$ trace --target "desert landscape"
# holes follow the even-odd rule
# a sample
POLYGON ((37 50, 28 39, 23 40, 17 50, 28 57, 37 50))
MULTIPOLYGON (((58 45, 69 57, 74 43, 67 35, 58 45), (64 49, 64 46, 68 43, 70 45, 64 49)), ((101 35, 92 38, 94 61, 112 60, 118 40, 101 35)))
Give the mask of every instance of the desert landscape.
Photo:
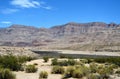
MULTIPOLYGON (((19 79, 24 79, 22 78, 27 79, 39 79, 39 72, 42 71, 47 71, 48 73, 49 74, 47 79, 54 79, 52 78, 58 79, 62 79, 62 75, 60 74, 51 74, 51 71, 53 66, 51 66, 51 58, 46 64, 43 59, 37 59, 39 60, 34 60, 30 62, 25 63, 28 65, 28 64, 32 64, 37 63, 38 65, 37 64, 38 70, 36 73, 30 73, 20 72, 22 71, 18 72, 13 72, 16 74, 16 78, 19 79)), ((112 74, 111 79, 120 79, 120 77, 117 75, 113 75, 112 74)), ((89 64, 86 64, 86 66, 89 66, 89 64)), ((87 79, 89 78, 81 78, 83 79, 87 79)), ((70 79, 75 79, 73 78, 67 78, 70 79)), ((94 79, 92 77, 90 79, 94 79)), ((64 60, 66 59, 61 59, 64 60)), ((95 78, 98 79, 100 78, 95 78)), ((76 60, 78 60, 77 58, 76 60)), ((60 59, 59 58, 59 60, 60 60, 60 59)))
POLYGON ((0 56, 1 54, 0 61, 0 66, 1 68, 0 73, 2 73, 0 77, 0 79, 12 79, 54 79, 52 78, 59 79, 120 79, 120 50, 119 31, 120 25, 118 24, 112 23, 108 24, 99 22, 85 23, 77 23, 71 22, 69 23, 52 27, 48 29, 46 28, 36 28, 32 26, 16 25, 11 25, 10 27, 6 28, 1 28, 0 31, 0 56), (4 75, 8 73, 8 76, 4 75))
MULTIPOLYGON (((120 79, 120 54, 119 29, 120 25, 112 23, 110 24, 103 23, 99 22, 85 23, 75 23, 71 22, 73 23, 69 23, 58 26, 55 26, 48 29, 44 28, 36 28, 31 26, 17 25, 13 25, 7 28, 1 29, 0 30, 0 53, 1 57, 0 62, 0 66, 3 70, 1 69, 0 73, 6 73, 9 71, 9 75, 12 74, 15 76, 11 76, 10 75, 11 79, 54 79, 52 78, 59 79, 80 79, 78 78, 85 79, 120 79), (53 65, 54 61, 53 63, 54 58, 57 64, 53 65), (72 70, 74 72, 68 71, 72 69, 72 70), (5 69, 3 68, 7 68, 11 70, 5 69), (47 59, 46 61, 44 60, 47 59)), ((5 79, 4 76, 6 77, 5 75, 0 79, 5 79)))
MULTIPOLYGON (((120 72, 119 74, 120 66, 120 53, 118 52, 110 52, 106 51, 102 52, 90 51, 84 51, 66 50, 62 50, 44 49, 43 51, 43 49, 35 51, 37 49, 32 50, 34 49, 30 47, 12 47, 2 46, 0 52, 2 52, 1 55, 0 60, 1 64, 0 65, 4 67, 10 68, 12 71, 10 72, 15 75, 15 78, 11 78, 14 79, 54 79, 52 78, 61 79, 79 79, 77 78, 86 79, 105 79, 103 78, 110 79, 120 79, 120 72), (77 68, 81 70, 79 71, 83 71, 82 73, 78 72, 78 77, 76 72, 76 76, 66 76, 67 73, 71 73, 69 70, 69 68, 77 68), (47 73, 47 77, 43 78, 40 77, 40 72, 45 72, 47 73), (99 72, 103 69, 107 71, 104 72, 99 72), (30 66, 30 69, 27 70, 28 66, 30 66), (80 68, 84 68, 85 66, 85 70, 84 70, 80 68), (13 70, 15 68, 17 68, 17 70, 13 70), (58 68, 58 70, 55 70, 55 68, 58 68), (13 62, 16 64, 11 64, 13 62), (22 64, 17 64, 17 62, 22 64), (18 69, 19 67, 20 65, 20 69, 18 69), (15 60, 13 59, 16 58, 15 60), (4 65, 7 64, 9 65, 4 65), (86 74, 81 74, 84 73, 86 74), (4 58, 5 56, 5 60, 4 58), (6 58, 7 56, 7 60, 6 58), (62 71, 61 69, 62 67, 62 71), (3 62, 4 61, 6 62, 3 62), (16 66, 17 65, 19 66, 16 66)), ((1 77, 1 79, 5 79, 3 78, 1 77)), ((73 70, 76 71, 77 69, 73 70)), ((0 72, 2 72, 1 70, 0 72)), ((42 77, 44 77, 43 75, 42 77)))
POLYGON ((120 4, 120 0, 0 0, 0 79, 120 79, 120 4))

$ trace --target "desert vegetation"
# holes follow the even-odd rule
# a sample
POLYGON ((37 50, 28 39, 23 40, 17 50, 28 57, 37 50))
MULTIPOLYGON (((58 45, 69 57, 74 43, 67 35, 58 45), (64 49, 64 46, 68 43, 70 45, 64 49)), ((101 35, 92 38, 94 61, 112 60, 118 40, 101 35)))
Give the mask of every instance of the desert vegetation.
POLYGON ((38 69, 34 66, 36 65, 26 65, 25 69, 26 73, 35 73, 37 70, 38 69))
POLYGON ((38 62, 40 63, 36 62, 28 64, 25 63, 27 62, 31 62, 31 60, 34 61, 32 57, 22 56, 14 56, 10 54, 11 55, 0 56, 0 79, 16 79, 16 77, 13 71, 19 71, 23 72, 27 74, 28 73, 35 73, 33 74, 39 73, 39 75, 38 79, 46 79, 50 76, 47 76, 52 74, 61 75, 61 78, 59 79, 67 79, 71 78, 84 79, 115 79, 115 78, 111 76, 120 76, 120 58, 118 57, 110 57, 104 58, 106 57, 92 58, 78 58, 62 57, 64 56, 60 57, 63 59, 58 58, 54 58, 44 57, 41 59, 37 59, 42 61, 38 62), (50 71, 46 70, 46 68, 44 70, 44 66, 45 67, 50 68, 50 71), (8 76, 9 78, 5 77, 8 76), (42 69, 43 67, 43 70, 40 69, 42 69))
POLYGON ((11 54, 8 55, 6 55, 0 56, 0 79, 16 79, 16 77, 14 73, 11 71, 22 71, 25 69, 23 67, 25 66, 23 66, 25 62, 30 61, 34 59, 33 57, 25 56, 15 56, 11 54))
POLYGON ((17 71, 21 69, 24 62, 25 63, 26 61, 30 61, 35 58, 24 56, 14 56, 11 54, 8 55, 0 56, 0 67, 5 68, 7 68, 14 71, 17 71))
POLYGON ((11 73, 13 72, 8 69, 0 68, 0 79, 16 79, 16 78, 15 74, 11 73))
POLYGON ((52 69, 52 74, 62 74, 66 71, 65 70, 63 67, 59 66, 54 66, 52 69))
POLYGON ((47 79, 48 75, 49 74, 45 71, 41 71, 39 75, 39 79, 47 79))
POLYGON ((52 74, 62 74, 63 76, 62 78, 64 79, 73 77, 74 78, 81 78, 85 79, 83 78, 90 79, 113 79, 115 78, 111 78, 111 75, 118 74, 119 76, 120 72, 120 68, 119 70, 120 64, 119 66, 120 58, 118 57, 109 57, 111 58, 107 57, 109 58, 84 58, 77 60, 79 59, 69 59, 69 58, 66 60, 67 59, 60 61, 56 58, 55 57, 52 61, 52 64, 50 64, 54 66, 52 70, 52 74))
POLYGON ((44 62, 48 62, 49 58, 48 56, 44 56, 43 58, 44 62))

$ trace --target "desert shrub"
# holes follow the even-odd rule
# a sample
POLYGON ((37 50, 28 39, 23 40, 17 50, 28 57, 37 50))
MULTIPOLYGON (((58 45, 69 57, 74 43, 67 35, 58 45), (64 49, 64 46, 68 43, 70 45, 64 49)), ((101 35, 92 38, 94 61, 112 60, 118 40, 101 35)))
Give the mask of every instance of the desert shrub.
POLYGON ((44 56, 46 57, 43 57, 44 62, 48 62, 49 61, 49 57, 48 56, 44 56))
POLYGON ((58 61, 55 57, 52 61, 52 65, 53 65, 66 66, 72 66, 80 63, 78 63, 78 62, 72 59, 65 60, 61 61, 58 61))
POLYGON ((93 63, 90 63, 90 67, 91 73, 96 73, 98 68, 97 69, 97 64, 93 63))
POLYGON ((94 59, 92 58, 85 58, 89 61, 87 62, 90 63, 94 62, 94 59))
POLYGON ((55 59, 52 59, 52 65, 58 65, 58 62, 57 58, 53 58, 55 59))
POLYGON ((63 74, 65 71, 66 70, 62 67, 58 66, 54 66, 52 69, 52 74, 63 74))
POLYGON ((84 76, 88 75, 90 73, 90 69, 84 65, 77 65, 79 66, 75 66, 76 70, 82 71, 84 76))
POLYGON ((75 67, 71 66, 67 68, 64 74, 63 78, 68 78, 72 77, 73 73, 73 72, 75 69, 75 67))
POLYGON ((114 69, 113 71, 114 67, 112 66, 109 66, 105 67, 107 71, 109 74, 113 74, 114 69))
POLYGON ((13 71, 17 71, 21 69, 22 64, 27 61, 29 61, 33 59, 32 57, 22 56, 14 56, 11 54, 8 55, 0 56, 0 66, 4 67, 2 68, 7 68, 13 70, 13 71))
POLYGON ((73 59, 74 57, 63 54, 58 55, 60 56, 58 57, 63 58, 73 59))
POLYGON ((120 66, 120 62, 119 64, 120 60, 120 57, 100 57, 96 58, 91 57, 87 58, 84 58, 88 60, 88 63, 94 62, 101 63, 110 63, 120 66))
POLYGON ((6 69, 0 68, 0 79, 16 79, 15 73, 14 75, 9 69, 6 69))
POLYGON ((7 68, 13 70, 19 70, 21 66, 21 64, 18 60, 18 58, 12 55, 4 55, 6 56, 1 56, 0 59, 0 64, 3 68, 7 68))
POLYGON ((84 63, 88 63, 88 60, 86 59, 80 59, 80 62, 84 63))
POLYGON ((115 73, 120 75, 120 69, 117 69, 115 73))
POLYGON ((68 59, 68 60, 59 61, 58 64, 60 66, 73 66, 77 64, 78 64, 78 62, 72 59, 68 59))
POLYGON ((87 78, 90 79, 101 79, 100 75, 96 73, 92 73, 88 75, 87 78))
POLYGON ((112 64, 109 66, 115 69, 117 69, 119 66, 115 64, 112 64))
POLYGON ((80 78, 89 74, 90 73, 90 69, 83 65, 78 65, 76 66, 69 66, 66 70, 64 74, 63 78, 68 78, 72 77, 76 78, 80 78))
POLYGON ((60 54, 59 57, 61 58, 65 58, 67 57, 63 54, 60 54))
POLYGON ((77 61, 76 61, 72 59, 68 59, 68 65, 72 66, 77 64, 77 61))
POLYGON ((102 79, 109 79, 109 75, 114 71, 109 67, 104 67, 100 69, 99 68, 98 73, 101 75, 102 79))
POLYGON ((45 71, 41 71, 39 75, 39 79, 47 79, 48 75, 49 74, 45 71))
POLYGON ((120 60, 120 57, 110 57, 104 58, 106 57, 103 57, 99 58, 94 58, 94 61, 100 63, 107 63, 105 62, 116 64, 116 65, 120 66, 120 62, 119 64, 120 60))
POLYGON ((59 61, 58 64, 60 66, 68 66, 68 64, 69 64, 67 60, 62 60, 64 61, 59 61))
POLYGON ((83 75, 83 71, 79 70, 78 71, 77 69, 73 71, 72 77, 75 78, 81 78, 85 75, 83 75))
POLYGON ((19 62, 22 63, 27 62, 25 61, 30 61, 36 58, 29 56, 17 56, 19 62))
POLYGON ((37 71, 37 67, 36 69, 35 65, 26 65, 25 71, 28 73, 33 73, 37 71))

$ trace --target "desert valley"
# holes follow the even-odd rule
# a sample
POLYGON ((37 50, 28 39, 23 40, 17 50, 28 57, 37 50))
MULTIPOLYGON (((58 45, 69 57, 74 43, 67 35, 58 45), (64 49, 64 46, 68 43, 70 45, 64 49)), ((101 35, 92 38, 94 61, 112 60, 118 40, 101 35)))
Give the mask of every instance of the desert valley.
POLYGON ((120 0, 0 0, 0 79, 120 79, 120 0))
MULTIPOLYGON (((119 42, 120 36, 120 25, 118 24, 113 23, 107 24, 102 22, 80 23, 71 22, 66 24, 54 26, 50 28, 36 28, 33 26, 29 26, 14 24, 7 28, 1 28, 0 31, 0 56, 1 54, 0 62, 1 62, 0 66, 4 68, 8 68, 11 70, 8 75, 13 74, 15 75, 14 78, 4 78, 0 75, 0 79, 54 79, 52 78, 59 79, 67 79, 65 78, 71 79, 75 78, 80 79, 120 79, 119 75, 120 75, 120 44, 120 40, 119 42), (7 57, 9 59, 3 59, 7 57), (18 67, 16 66, 14 65, 18 65, 18 67), (14 61, 14 64, 10 64, 13 63, 14 61)), ((4 71, 5 74, 9 71, 7 70, 0 71, 0 72, 1 73, 4 71)))

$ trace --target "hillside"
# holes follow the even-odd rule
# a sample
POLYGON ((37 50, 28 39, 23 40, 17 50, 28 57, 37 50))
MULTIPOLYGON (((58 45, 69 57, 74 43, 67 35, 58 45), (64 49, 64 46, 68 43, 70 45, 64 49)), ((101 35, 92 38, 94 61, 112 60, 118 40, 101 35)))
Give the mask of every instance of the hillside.
POLYGON ((120 26, 119 24, 111 23, 109 24, 101 22, 82 23, 79 23, 71 22, 66 24, 50 27, 52 28, 36 28, 33 26, 18 25, 16 24, 9 26, 11 27, 5 28, 1 28, 0 31, 0 45, 3 46, 16 46, 25 47, 23 46, 31 47, 29 46, 34 47, 32 46, 36 47, 36 46, 40 48, 53 49, 65 49, 82 50, 118 50, 120 49, 120 41, 119 43, 120 37, 120 26))

